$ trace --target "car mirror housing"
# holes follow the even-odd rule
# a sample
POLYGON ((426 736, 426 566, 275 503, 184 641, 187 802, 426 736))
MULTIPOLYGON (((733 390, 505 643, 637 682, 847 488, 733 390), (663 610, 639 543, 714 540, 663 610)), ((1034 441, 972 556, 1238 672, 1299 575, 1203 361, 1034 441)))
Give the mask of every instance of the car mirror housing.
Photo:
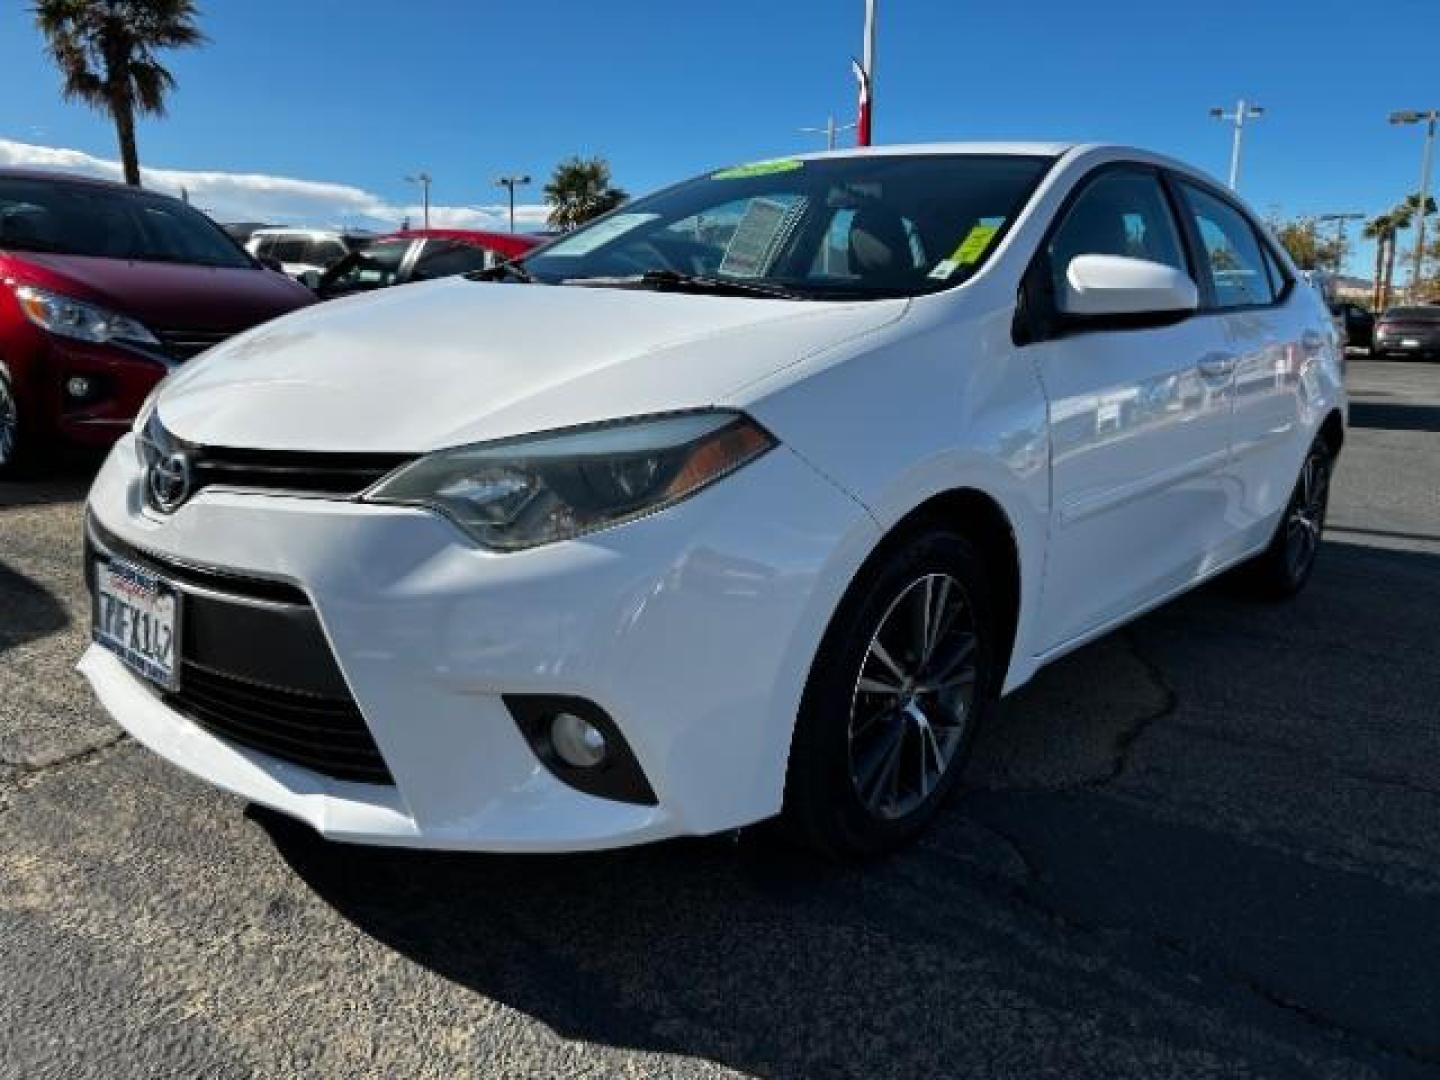
POLYGON ((1178 315, 1195 311, 1199 303, 1198 289, 1192 278, 1185 272, 1157 262, 1124 256, 1088 254, 1074 257, 1067 266, 1060 310, 1067 316, 1092 317, 1160 315, 1178 315))

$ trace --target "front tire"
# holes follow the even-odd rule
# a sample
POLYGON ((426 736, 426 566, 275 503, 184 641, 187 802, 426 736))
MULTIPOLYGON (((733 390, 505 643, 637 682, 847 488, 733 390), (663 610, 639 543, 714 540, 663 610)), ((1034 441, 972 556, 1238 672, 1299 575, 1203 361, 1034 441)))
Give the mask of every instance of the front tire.
POLYGON ((1322 541, 1335 455, 1323 436, 1317 436, 1306 456, 1285 512, 1267 549, 1243 568, 1253 591, 1264 599, 1283 600, 1294 596, 1306 585, 1312 574, 1322 541))
POLYGON ((902 540, 861 573, 832 621, 813 664, 792 744, 781 824, 793 840, 834 858, 870 857, 891 851, 912 839, 936 815, 963 772, 975 734, 991 710, 999 680, 995 678, 995 620, 989 578, 978 550, 961 534, 939 527, 928 527, 902 540))
POLYGON ((0 479, 13 479, 18 475, 25 462, 28 442, 22 421, 19 402, 8 379, 0 373, 0 479))

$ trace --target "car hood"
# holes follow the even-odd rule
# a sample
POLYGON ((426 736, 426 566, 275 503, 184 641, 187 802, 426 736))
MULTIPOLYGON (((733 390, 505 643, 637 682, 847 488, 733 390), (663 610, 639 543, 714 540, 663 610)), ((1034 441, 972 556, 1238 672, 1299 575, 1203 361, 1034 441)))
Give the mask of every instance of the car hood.
POLYGON ((232 268, 25 252, 17 278, 122 312, 157 330, 177 329, 236 332, 314 302, 314 296, 300 284, 271 271, 253 267, 232 268))
POLYGON ((901 316, 906 300, 839 303, 703 296, 623 289, 484 283, 456 278, 340 300, 290 315, 219 346, 172 377, 157 400, 161 423, 181 438, 202 444, 275 450, 417 452, 595 421, 716 404, 731 391, 901 316))

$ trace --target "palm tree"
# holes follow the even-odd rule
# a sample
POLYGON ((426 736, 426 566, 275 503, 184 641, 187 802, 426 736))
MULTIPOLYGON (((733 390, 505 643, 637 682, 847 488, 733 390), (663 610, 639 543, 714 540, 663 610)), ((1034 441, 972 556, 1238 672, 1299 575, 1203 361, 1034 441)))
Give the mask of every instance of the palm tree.
POLYGON ((586 159, 575 156, 558 165, 544 189, 544 196, 550 207, 548 222, 552 228, 567 232, 623 204, 629 197, 625 191, 613 186, 610 167, 602 157, 586 159))
POLYGON ((48 49, 63 77, 63 95, 109 113, 115 124, 126 183, 139 187, 140 175, 135 132, 135 114, 164 115, 166 95, 176 86, 172 74, 157 59, 158 50, 200 46, 205 40, 195 21, 199 13, 194 0, 36 0, 33 11, 37 25, 46 38, 48 49))
MULTIPOLYGON (((1403 210, 1405 218, 1402 228, 1409 227, 1422 217, 1427 218, 1436 212, 1436 203, 1433 197, 1426 197, 1423 212, 1421 208, 1421 196, 1418 192, 1408 195, 1397 211, 1403 210)), ((1411 282, 1410 293, 1410 300, 1414 300, 1421 286, 1419 279, 1411 282)), ((1395 257, 1394 244, 1392 239, 1392 245, 1391 260, 1393 273, 1393 262, 1395 257)), ((1413 251, 1406 254, 1413 255, 1413 251)))
POLYGON ((1375 277, 1373 295, 1373 306, 1377 313, 1383 310, 1386 305, 1388 294, 1385 271, 1387 260, 1393 264, 1393 255, 1392 251, 1396 232, 1401 226, 1397 221, 1397 212, 1393 210, 1378 215, 1370 219, 1365 224, 1363 234, 1365 238, 1376 241, 1375 277))

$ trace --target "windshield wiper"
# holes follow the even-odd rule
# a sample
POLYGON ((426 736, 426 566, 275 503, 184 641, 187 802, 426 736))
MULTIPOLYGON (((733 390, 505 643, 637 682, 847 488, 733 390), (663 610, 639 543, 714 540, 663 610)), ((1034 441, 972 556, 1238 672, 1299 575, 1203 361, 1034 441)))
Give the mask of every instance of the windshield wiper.
POLYGON ((663 291, 710 293, 718 295, 757 296, 779 299, 811 299, 807 293, 782 285, 684 273, 668 269, 646 271, 638 275, 565 278, 560 284, 586 287, 647 288, 663 291))
POLYGON ((511 259, 500 262, 490 267, 475 271, 464 275, 467 279, 477 281, 502 281, 511 277, 524 283, 529 284, 536 282, 533 276, 518 260, 511 259))

